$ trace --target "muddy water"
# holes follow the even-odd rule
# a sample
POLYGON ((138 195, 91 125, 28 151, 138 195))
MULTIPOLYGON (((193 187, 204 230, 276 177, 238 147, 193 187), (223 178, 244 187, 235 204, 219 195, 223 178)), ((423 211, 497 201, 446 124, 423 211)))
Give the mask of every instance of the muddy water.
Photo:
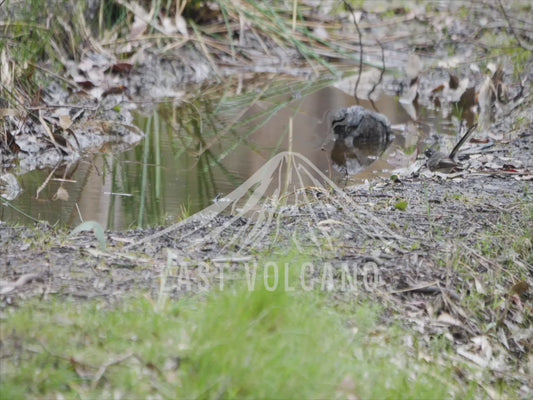
MULTIPOLYGON (((304 155, 326 174, 341 185, 392 174, 395 169, 406 167, 414 161, 430 131, 453 133, 452 124, 429 110, 418 110, 418 119, 424 124, 416 124, 394 97, 384 97, 373 105, 393 123, 395 138, 389 146, 366 149, 345 149, 334 142, 327 124, 327 112, 356 104, 353 97, 326 82, 315 84, 287 81, 264 84, 244 95, 234 94, 239 89, 230 85, 213 89, 188 101, 162 104, 147 116, 137 116, 136 123, 147 135, 143 142, 128 151, 119 154, 103 151, 88 156, 75 165, 46 171, 35 171, 19 177, 23 192, 11 205, 0 207, 0 220, 27 223, 34 219, 74 226, 82 221, 95 220, 107 228, 118 230, 171 223, 211 204, 214 199, 231 191, 249 177, 277 152, 290 149, 304 155), (41 186, 51 174, 48 185, 41 186)), ((373 109, 371 103, 360 101, 361 105, 373 109)))

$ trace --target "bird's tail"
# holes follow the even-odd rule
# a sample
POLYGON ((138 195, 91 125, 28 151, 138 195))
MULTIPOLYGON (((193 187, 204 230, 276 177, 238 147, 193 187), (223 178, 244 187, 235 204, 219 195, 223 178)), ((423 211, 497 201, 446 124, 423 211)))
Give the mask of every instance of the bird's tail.
POLYGON ((477 124, 473 124, 461 138, 457 144, 456 144, 452 150, 449 155, 449 158, 453 160, 458 151, 469 138, 477 126, 477 124))

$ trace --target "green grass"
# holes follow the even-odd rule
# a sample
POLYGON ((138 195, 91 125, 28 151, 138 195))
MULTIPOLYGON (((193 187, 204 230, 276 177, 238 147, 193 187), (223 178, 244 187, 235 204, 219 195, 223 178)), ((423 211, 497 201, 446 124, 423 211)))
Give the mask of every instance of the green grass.
MULTIPOLYGON (((195 296, 179 301, 168 301, 161 312, 156 312, 155 302, 145 297, 123 301, 120 305, 111 307, 101 300, 81 304, 71 301, 29 302, 17 309, 9 309, 1 326, 3 361, 0 398, 55 398, 60 394, 66 398, 109 398, 118 392, 126 398, 144 398, 157 393, 166 398, 348 398, 446 398, 458 389, 453 386, 453 370, 423 361, 408 353, 404 345, 405 332, 396 326, 381 326, 380 308, 369 304, 335 307, 318 293, 277 289, 271 292, 262 284, 249 292, 245 283, 238 283, 230 288, 201 297, 195 296)), ((468 386, 458 392, 468 397, 468 386)), ((297 267, 289 278, 297 279, 297 267)), ((292 257, 280 260, 281 265, 292 257)))

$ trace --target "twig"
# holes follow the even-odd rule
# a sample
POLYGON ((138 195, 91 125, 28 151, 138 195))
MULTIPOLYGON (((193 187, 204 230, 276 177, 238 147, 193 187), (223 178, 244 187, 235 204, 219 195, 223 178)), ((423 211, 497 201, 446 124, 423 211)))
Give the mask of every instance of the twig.
POLYGON ((134 356, 134 352, 131 352, 114 360, 109 361, 101 366, 93 378, 91 385, 91 389, 97 388, 96 387, 103 376, 109 367, 123 362, 134 356))
POLYGON ((52 72, 52 71, 37 64, 28 61, 28 64, 33 67, 42 71, 52 76, 57 79, 61 80, 74 89, 78 89, 78 87, 76 83, 56 73, 52 72))
POLYGON ((60 164, 59 162, 53 169, 40 187, 37 189, 36 194, 36 199, 38 199, 40 192, 46 187, 53 175, 59 166, 60 164))
POLYGON ((0 294, 4 294, 8 293, 33 281, 45 282, 44 281, 41 275, 33 273, 27 273, 29 274, 24 274, 19 277, 15 282, 4 285, 0 285, 0 294))
POLYGON ((4 206, 13 208, 15 211, 31 220, 36 223, 43 224, 43 222, 37 219, 26 213, 9 202, 2 199, 0 199, 2 201, 2 205, 4 206))
POLYGON ((395 294, 409 292, 413 291, 414 292, 421 291, 424 289, 436 286, 438 285, 438 281, 432 281, 434 282, 425 283, 418 286, 405 288, 403 289, 395 290, 387 292, 390 294, 395 294))
POLYGON ((82 223, 84 222, 83 215, 82 217, 81 211, 79 207, 78 202, 76 202, 75 205, 78 215, 79 218, 82 223))
POLYGON ((374 83, 371 89, 368 93, 368 98, 370 101, 373 107, 376 111, 379 111, 375 105, 373 100, 371 97, 372 94, 379 84, 381 84, 384 75, 385 69, 385 61, 384 48, 380 41, 377 38, 376 41, 380 47, 381 51, 381 55, 382 67, 380 70, 380 75, 378 81, 374 83))
POLYGON ((359 71, 355 85, 354 92, 354 96, 357 104, 359 104, 359 100, 357 96, 357 90, 359 85, 363 67, 363 52, 362 35, 358 25, 355 13, 353 9, 349 3, 345 0, 343 0, 345 7, 349 10, 352 15, 354 24, 359 37, 360 58, 359 59, 359 71))
POLYGON ((47 134, 51 142, 56 148, 56 149, 59 147, 49 127, 44 119, 43 120, 42 110, 39 110, 38 115, 39 122, 40 122, 43 128, 47 134))

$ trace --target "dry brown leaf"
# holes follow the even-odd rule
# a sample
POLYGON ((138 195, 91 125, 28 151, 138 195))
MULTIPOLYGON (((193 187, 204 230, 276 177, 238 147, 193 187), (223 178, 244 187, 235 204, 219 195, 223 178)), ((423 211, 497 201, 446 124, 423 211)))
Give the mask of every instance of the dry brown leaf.
POLYGON ((71 126, 72 124, 72 120, 70 116, 68 115, 61 115, 63 116, 59 116, 59 123, 60 127, 64 130, 68 130, 71 126))
POLYGON ((419 56, 413 53, 409 54, 405 69, 406 74, 410 81, 411 81, 418 77, 420 73, 422 70, 422 62, 419 56))
POLYGON ((449 314, 444 312, 442 313, 441 313, 437 319, 437 321, 442 322, 446 324, 458 326, 462 326, 462 325, 461 321, 460 321, 449 314))
POLYGON ((93 82, 89 81, 76 81, 76 84, 83 88, 84 89, 91 89, 95 87, 95 85, 93 82))
POLYGON ((487 337, 483 335, 481 335, 471 339, 473 343, 477 346, 478 354, 480 354, 485 360, 489 361, 492 357, 493 351, 492 352, 492 347, 487 337))
POLYGON ((52 200, 56 200, 67 201, 69 200, 69 194, 67 190, 62 187, 59 187, 57 191, 52 198, 52 200))
POLYGON ((442 84, 438 86, 433 89, 432 92, 433 93, 441 92, 445 89, 445 85, 442 84))
POLYGON ((456 352, 461 356, 478 365, 481 367, 486 368, 488 364, 487 360, 484 359, 476 354, 473 353, 467 350, 463 347, 459 347, 456 352))
POLYGON ((121 94, 123 93, 128 89, 124 86, 115 86, 117 87, 112 87, 106 90, 102 93, 102 97, 105 97, 109 95, 116 94, 121 94))
POLYGON ((457 76, 452 74, 450 74, 449 77, 449 88, 452 89, 457 89, 459 85, 459 80, 457 76))
POLYGON ((113 64, 111 68, 111 72, 116 73, 128 73, 132 70, 133 66, 134 65, 130 63, 126 63, 122 62, 124 63, 117 63, 113 64))
POLYGON ((530 287, 528 283, 525 281, 520 281, 512 286, 510 292, 511 296, 515 294, 520 296, 527 292, 528 291, 530 287))

